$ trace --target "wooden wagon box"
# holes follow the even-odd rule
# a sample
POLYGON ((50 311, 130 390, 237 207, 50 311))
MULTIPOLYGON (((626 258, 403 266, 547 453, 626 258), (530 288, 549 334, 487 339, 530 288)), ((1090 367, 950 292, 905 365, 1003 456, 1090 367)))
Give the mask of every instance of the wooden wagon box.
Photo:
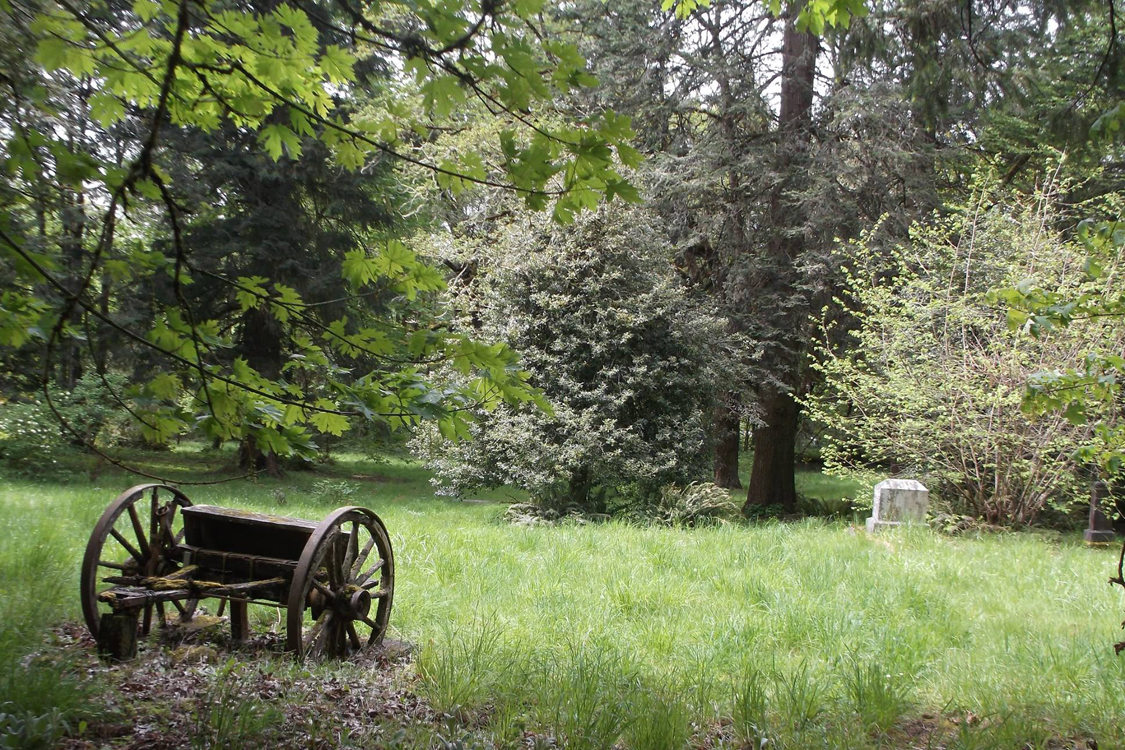
POLYGON ((394 570, 391 543, 383 523, 373 511, 355 506, 336 509, 322 523, 207 505, 193 505, 181 491, 168 485, 144 484, 129 489, 107 507, 91 535, 83 562, 81 590, 85 620, 101 649, 120 659, 135 653, 137 635, 147 635, 155 616, 166 622, 166 603, 175 607, 182 621, 190 620, 202 598, 220 599, 220 615, 229 604, 232 636, 241 641, 249 635, 247 604, 258 603, 287 609, 287 648, 301 658, 308 656, 342 656, 383 640, 393 599, 394 570))

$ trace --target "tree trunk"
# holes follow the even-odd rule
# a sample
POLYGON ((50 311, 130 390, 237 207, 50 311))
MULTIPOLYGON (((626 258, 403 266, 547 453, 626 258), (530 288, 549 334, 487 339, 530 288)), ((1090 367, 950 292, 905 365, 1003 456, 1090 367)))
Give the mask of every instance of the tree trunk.
POLYGON ((274 451, 262 452, 251 437, 245 437, 239 445, 238 456, 239 468, 249 472, 263 472, 274 477, 281 477, 283 473, 280 459, 274 451))
MULTIPOLYGON (((239 351, 253 369, 266 378, 276 379, 280 376, 283 360, 280 324, 269 312, 259 309, 250 309, 243 316, 239 351)), ((251 438, 243 438, 238 452, 240 468, 247 471, 263 471, 274 477, 281 477, 282 471, 280 459, 274 451, 262 452, 251 438)))
MULTIPOLYGON (((59 242, 61 254, 66 264, 66 282, 69 289, 77 289, 82 281, 83 255, 83 241, 86 221, 84 192, 75 189, 72 196, 64 196, 60 218, 61 232, 59 242)), ((72 391, 83 374, 82 354, 79 340, 71 336, 63 336, 57 343, 57 367, 56 382, 59 388, 72 391)), ((72 330, 82 331, 82 308, 75 303, 67 317, 72 330)))
POLYGON ((747 513, 753 505, 781 505, 787 513, 796 511, 796 497, 794 467, 797 426, 799 413, 797 405, 790 394, 773 390, 762 398, 764 424, 754 431, 754 462, 743 512, 747 513))
MULTIPOLYGON (((810 143, 817 46, 817 37, 796 28, 796 19, 803 3, 797 2, 790 7, 783 38, 781 96, 778 123, 780 146, 778 173, 787 176, 775 186, 770 197, 770 213, 773 237, 769 243, 769 251, 777 273, 768 290, 770 299, 784 299, 800 294, 795 263, 804 249, 804 240, 798 229, 804 224, 801 206, 790 196, 800 191, 801 163, 810 143)), ((775 369, 778 384, 765 386, 759 397, 765 422, 754 433, 754 460, 744 512, 754 505, 781 504, 788 513, 796 510, 795 471, 795 451, 799 409, 791 394, 799 392, 803 346, 799 332, 803 324, 803 305, 789 305, 773 321, 774 330, 788 332, 778 341, 780 353, 775 369)))
POLYGON ((714 455, 714 485, 729 489, 742 489, 739 477, 738 466, 740 435, 740 417, 738 411, 723 398, 714 411, 715 450, 714 455))

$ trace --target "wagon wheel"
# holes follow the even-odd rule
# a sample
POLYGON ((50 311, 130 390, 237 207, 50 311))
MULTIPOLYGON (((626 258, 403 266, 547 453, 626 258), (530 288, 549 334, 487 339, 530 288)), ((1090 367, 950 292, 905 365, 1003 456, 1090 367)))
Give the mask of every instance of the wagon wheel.
POLYGON ((382 640, 386 630, 393 598, 394 567, 391 544, 384 525, 372 511, 357 507, 344 507, 335 511, 316 528, 304 548, 293 578, 287 609, 287 649, 294 652, 298 658, 342 657, 382 640))
MULTIPOLYGON (((159 484, 143 484, 132 487, 120 495, 108 506, 95 526, 86 548, 81 571, 81 602, 86 623, 92 635, 97 638, 101 611, 109 611, 109 606, 99 602, 97 595, 113 586, 101 580, 105 576, 166 576, 181 568, 175 546, 183 539, 181 508, 192 505, 190 500, 175 488, 159 484)), ((163 622, 165 615, 163 603, 144 605, 140 631, 146 636, 151 627, 154 606, 163 622)), ((189 619, 197 601, 190 599, 183 602, 173 601, 183 620, 189 619)))

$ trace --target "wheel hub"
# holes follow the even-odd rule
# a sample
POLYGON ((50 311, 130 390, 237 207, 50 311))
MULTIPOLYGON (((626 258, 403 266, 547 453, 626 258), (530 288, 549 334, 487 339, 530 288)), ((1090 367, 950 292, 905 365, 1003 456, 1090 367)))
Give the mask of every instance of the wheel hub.
POLYGON ((358 587, 346 600, 347 615, 352 619, 360 619, 366 617, 371 608, 372 598, 370 592, 358 587))

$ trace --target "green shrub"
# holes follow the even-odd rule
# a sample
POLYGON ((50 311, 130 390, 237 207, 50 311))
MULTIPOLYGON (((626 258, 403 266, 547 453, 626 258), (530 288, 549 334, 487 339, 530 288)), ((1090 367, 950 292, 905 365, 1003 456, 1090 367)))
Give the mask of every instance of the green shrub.
POLYGON ((694 526, 734 519, 740 516, 739 506, 731 500, 727 490, 709 482, 694 482, 685 486, 671 485, 662 488, 659 503, 645 515, 660 524, 672 526, 694 526))
POLYGON ((357 483, 341 480, 322 479, 313 483, 311 490, 312 497, 321 501, 331 501, 341 505, 353 503, 361 488, 357 483))
POLYGON ((38 394, 35 399, 3 404, 0 408, 0 458, 8 469, 25 476, 37 476, 60 471, 62 455, 84 445, 107 447, 136 439, 128 427, 127 412, 117 402, 125 388, 124 376, 108 373, 104 379, 94 374, 85 374, 71 391, 51 391, 53 411, 38 394), (67 426, 60 424, 60 416, 67 426))
MULTIPOLYGON (((1089 428, 1071 423, 1061 413, 1035 417, 1020 409, 1028 380, 1036 372, 1065 366, 1095 341, 1104 346, 1125 347, 1125 330, 1118 320, 1088 320, 1049 339, 1034 338, 1025 330, 1010 330, 1002 310, 991 301, 990 290, 1027 281, 1079 294, 1088 286, 1082 250, 1055 231, 1057 195, 1023 196, 986 183, 969 204, 912 229, 909 243, 887 249, 866 238, 842 251, 848 274, 840 303, 853 310, 857 324, 839 350, 826 344, 818 350, 815 367, 824 375, 824 387, 804 401, 811 417, 829 426, 822 451, 828 469, 923 477, 952 514, 973 516, 995 524, 1033 524, 1045 506, 1062 507, 1088 498, 1088 487, 1073 456, 1090 438, 1089 428)), ((1101 277, 1099 284, 1121 284, 1120 270, 1101 277)), ((822 341, 838 339, 832 324, 824 324, 822 341)))
POLYGON ((421 443, 442 491, 457 495, 471 488, 509 484, 527 489, 535 503, 559 510, 572 505, 592 512, 610 512, 658 503, 663 485, 691 482, 704 474, 708 459, 708 415, 720 375, 714 342, 722 340, 724 324, 704 310, 678 281, 666 247, 655 230, 656 219, 642 212, 608 208, 583 216, 567 227, 512 225, 459 302, 486 335, 504 340, 522 355, 522 365, 553 406, 552 414, 530 404, 484 411, 472 429, 472 440, 456 442, 437 438, 421 443))

